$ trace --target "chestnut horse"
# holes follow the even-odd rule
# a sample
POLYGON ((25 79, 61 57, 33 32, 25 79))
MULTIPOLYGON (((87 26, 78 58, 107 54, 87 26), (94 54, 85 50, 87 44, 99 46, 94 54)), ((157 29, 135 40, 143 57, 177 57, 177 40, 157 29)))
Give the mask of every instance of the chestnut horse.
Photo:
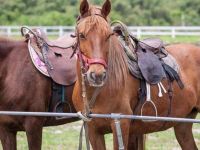
MULTIPOLYGON (((0 111, 21 111, 40 112, 44 112, 48 111, 51 95, 51 79, 41 74, 34 66, 29 55, 28 48, 28 44, 23 41, 16 41, 0 38, 0 111)), ((16 150, 16 137, 17 131, 25 131, 27 136, 29 150, 40 150, 42 141, 42 130, 43 126, 57 125, 75 121, 74 119, 55 120, 55 118, 39 117, 28 117, 4 116, 0 116, 0 139, 4 150, 16 150)), ((66 97, 70 102, 72 106, 71 98, 74 85, 66 87, 66 97)), ((74 113, 76 111, 72 108, 74 113)), ((69 110, 66 111, 70 112, 69 110)))
MULTIPOLYGON (((80 7, 81 16, 79 18, 76 29, 79 47, 78 52, 79 59, 77 65, 78 80, 77 80, 73 94, 73 102, 77 111, 87 112, 88 107, 86 107, 97 88, 102 88, 94 103, 93 107, 89 107, 89 111, 93 113, 107 114, 114 113, 119 113, 131 115, 138 102, 138 90, 140 87, 140 81, 129 74, 126 55, 116 35, 113 35, 111 27, 107 19, 111 9, 111 4, 110 0, 106 0, 102 8, 97 7, 90 5, 87 0, 82 0, 80 7), (85 96, 85 90, 87 94, 85 96), (85 80, 85 85, 83 84, 85 80)), ((178 117, 195 118, 200 109, 200 48, 189 44, 174 44, 166 47, 170 54, 174 56, 180 66, 180 76, 186 87, 182 90, 173 82, 173 88, 174 94, 171 109, 170 117, 178 117)), ((174 127, 176 137, 180 145, 183 150, 198 150, 194 140, 192 132, 192 123, 157 122, 152 122, 132 121, 125 119, 121 119, 121 124, 123 140, 126 149, 134 150, 131 144, 131 136, 140 134, 144 134, 154 132, 165 130, 169 128, 174 127)), ((117 137, 115 129, 114 120, 110 119, 93 119, 87 123, 89 138, 93 149, 98 150, 105 150, 104 134, 113 132, 114 146, 114 150, 118 149, 117 137)), ((167 116, 169 107, 168 94, 166 94, 161 98, 158 99, 158 90, 157 86, 151 86, 152 98, 158 109, 158 116, 167 116)), ((149 105, 144 110, 144 115, 154 115, 154 113, 149 105)), ((167 81, 163 80, 164 87, 168 87, 167 81)))

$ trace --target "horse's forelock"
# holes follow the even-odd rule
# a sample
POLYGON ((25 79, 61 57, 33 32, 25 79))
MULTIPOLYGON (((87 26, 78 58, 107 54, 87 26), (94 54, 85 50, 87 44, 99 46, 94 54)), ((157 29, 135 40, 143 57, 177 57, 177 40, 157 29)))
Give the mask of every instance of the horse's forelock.
POLYGON ((79 32, 84 33, 86 35, 91 31, 93 31, 101 33, 103 35, 104 35, 108 36, 110 32, 111 28, 110 30, 109 24, 106 20, 106 19, 103 18, 99 12, 100 8, 96 6, 90 6, 89 12, 87 13, 91 14, 87 17, 83 18, 83 19, 78 26, 78 28, 79 32))

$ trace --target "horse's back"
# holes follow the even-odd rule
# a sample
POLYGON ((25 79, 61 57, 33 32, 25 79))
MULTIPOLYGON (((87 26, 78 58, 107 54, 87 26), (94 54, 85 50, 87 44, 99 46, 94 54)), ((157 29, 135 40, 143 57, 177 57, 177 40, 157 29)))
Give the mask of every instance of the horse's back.
POLYGON ((169 52, 176 60, 180 67, 180 70, 184 72, 185 73, 189 73, 191 70, 194 73, 198 73, 200 76, 200 47, 197 46, 193 44, 173 44, 166 47, 166 48, 169 52))

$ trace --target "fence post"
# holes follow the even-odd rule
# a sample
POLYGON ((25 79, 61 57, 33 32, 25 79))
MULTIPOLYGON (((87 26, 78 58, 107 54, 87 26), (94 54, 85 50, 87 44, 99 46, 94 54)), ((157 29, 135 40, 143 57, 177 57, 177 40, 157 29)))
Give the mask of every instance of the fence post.
POLYGON ((11 27, 7 27, 7 36, 11 36, 11 27))
POLYGON ((172 38, 175 38, 176 37, 176 33, 175 28, 172 28, 172 38))
POLYGON ((141 28, 139 26, 137 29, 137 38, 141 38, 141 28))
POLYGON ((59 37, 63 36, 63 27, 61 26, 59 26, 59 37))
POLYGON ((114 119, 115 125, 117 136, 118 143, 119 149, 120 150, 124 150, 124 147, 122 134, 120 122, 119 118, 120 120, 120 115, 122 114, 116 114, 112 113, 111 116, 112 119, 114 119))
POLYGON ((43 27, 43 30, 45 34, 48 34, 47 29, 46 27, 43 27))

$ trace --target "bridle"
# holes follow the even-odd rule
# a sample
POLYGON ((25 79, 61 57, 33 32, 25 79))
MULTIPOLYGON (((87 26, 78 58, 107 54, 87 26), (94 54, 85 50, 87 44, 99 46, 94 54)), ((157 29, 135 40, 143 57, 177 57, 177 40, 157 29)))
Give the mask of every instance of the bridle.
MULTIPOLYGON (((85 113, 84 115, 87 117, 90 112, 91 108, 93 108, 96 98, 100 92, 100 89, 102 88, 97 88, 95 89, 93 94, 89 102, 88 100, 86 90, 86 83, 87 81, 86 74, 90 66, 91 65, 95 64, 99 64, 103 66, 106 70, 108 66, 107 61, 101 58, 90 58, 84 54, 81 50, 80 45, 80 33, 78 29, 78 26, 81 21, 87 17, 90 17, 94 15, 100 17, 101 17, 107 22, 108 22, 102 15, 98 14, 94 14, 92 15, 84 16, 83 18, 79 17, 78 17, 79 19, 77 20, 76 33, 75 37, 77 38, 77 41, 74 48, 74 52, 73 55, 76 54, 77 54, 80 65, 81 70, 81 81, 82 87, 81 85, 82 91, 82 96, 84 105, 84 109, 85 113)), ((114 33, 110 33, 106 39, 107 40, 109 40, 109 47, 110 49, 111 42, 111 38, 110 38, 113 34, 114 33)))
MULTIPOLYGON (((102 17, 106 22, 108 22, 106 18, 105 18, 100 14, 93 14, 93 15, 89 15, 84 17, 83 18, 79 16, 77 20, 76 32, 74 33, 76 33, 75 37, 77 37, 77 41, 75 45, 74 51, 73 55, 74 54, 76 53, 78 57, 79 61, 80 62, 83 73, 86 73, 88 70, 90 66, 91 65, 95 64, 99 64, 103 66, 106 70, 108 66, 108 65, 106 60, 102 58, 91 58, 85 55, 80 48, 80 33, 78 29, 78 25, 80 24, 82 20, 88 17, 94 16, 94 15, 96 16, 102 17)), ((110 43, 110 37, 115 33, 111 32, 106 39, 107 40, 109 40, 109 45, 110 43)))
MULTIPOLYGON (((79 19, 77 21, 76 32, 75 38, 76 36, 77 40, 76 44, 74 48, 74 53, 72 54, 77 54, 80 65, 81 71, 81 80, 82 87, 81 85, 82 91, 82 96, 84 105, 84 109, 85 113, 84 115, 87 117, 90 112, 90 111, 94 106, 94 104, 96 100, 96 98, 100 92, 101 88, 97 88, 95 89, 93 94, 90 100, 91 101, 88 101, 86 89, 86 83, 87 81, 86 74, 90 66, 90 65, 95 64, 99 64, 103 66, 106 70, 108 66, 106 60, 105 60, 101 58, 90 58, 84 54, 81 50, 80 45, 80 33, 78 29, 78 25, 84 18, 92 16, 93 15, 89 15, 83 18, 79 17, 78 17, 79 19)), ((111 42, 110 38, 113 33, 110 33, 106 40, 109 40, 109 47, 110 49, 111 42)), ((108 21, 101 15, 99 14, 93 14, 95 15, 104 18, 106 22, 108 21)))

